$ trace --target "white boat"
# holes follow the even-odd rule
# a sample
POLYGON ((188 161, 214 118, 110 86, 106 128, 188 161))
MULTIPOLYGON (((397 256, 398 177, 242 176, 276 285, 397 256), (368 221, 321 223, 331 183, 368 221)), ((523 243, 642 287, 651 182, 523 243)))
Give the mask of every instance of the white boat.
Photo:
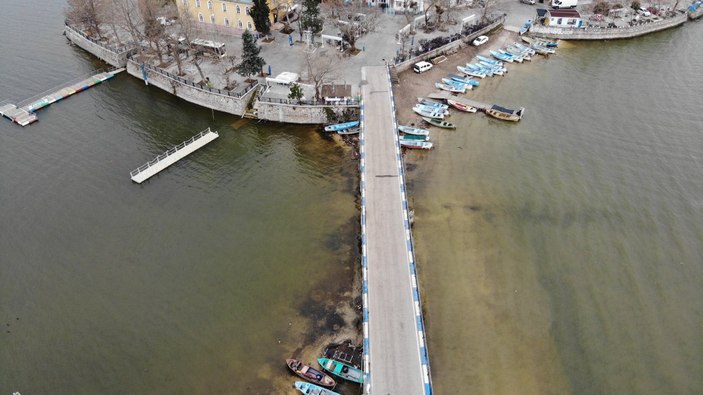
POLYGON ((412 140, 408 140, 400 139, 400 144, 402 147, 418 149, 430 149, 433 147, 433 143, 428 141, 412 140))
POLYGON ((475 113, 477 112, 477 108, 449 99, 447 101, 451 106, 460 111, 470 113, 475 113))
POLYGON ((442 108, 431 106, 420 104, 416 104, 415 107, 430 113, 432 112, 436 112, 436 113, 445 115, 445 116, 449 114, 448 108, 442 108))
POLYGON ((441 109, 448 109, 448 105, 444 104, 428 99, 420 97, 417 98, 418 103, 422 104, 423 105, 434 107, 441 109))
POLYGON ((465 67, 461 66, 456 66, 458 71, 467 75, 479 78, 483 78, 482 79, 486 77, 485 73, 479 71, 475 71, 465 67))
POLYGON ((454 93, 463 93, 467 92, 465 87, 460 87, 452 85, 448 85, 443 83, 435 83, 435 87, 442 90, 448 91, 454 93))
POLYGON ((422 136, 427 136, 429 135, 429 131, 430 130, 413 127, 411 126, 399 125, 398 128, 399 131, 406 134, 410 134, 422 136))
POLYGON ((471 84, 459 81, 453 80, 449 78, 442 78, 442 82, 445 84, 458 87, 462 87, 466 89, 467 90, 471 90, 474 88, 471 84))
POLYGON ((433 111, 432 112, 424 110, 424 109, 416 107, 413 107, 413 111, 420 115, 420 116, 429 118, 438 119, 444 119, 444 114, 442 113, 437 112, 433 111))

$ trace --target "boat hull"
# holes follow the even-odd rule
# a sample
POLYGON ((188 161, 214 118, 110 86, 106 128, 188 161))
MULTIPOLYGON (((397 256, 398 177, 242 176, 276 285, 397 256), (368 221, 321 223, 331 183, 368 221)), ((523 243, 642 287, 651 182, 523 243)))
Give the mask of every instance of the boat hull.
POLYGON ((294 359, 287 359, 286 362, 287 366, 297 375, 302 378, 317 385, 329 388, 333 388, 337 383, 328 375, 307 365, 304 364, 298 360, 294 359))

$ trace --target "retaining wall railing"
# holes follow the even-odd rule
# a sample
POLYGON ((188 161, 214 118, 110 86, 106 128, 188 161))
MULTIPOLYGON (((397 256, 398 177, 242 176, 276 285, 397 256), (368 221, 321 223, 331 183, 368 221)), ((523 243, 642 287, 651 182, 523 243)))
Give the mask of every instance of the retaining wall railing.
POLYGON ((129 59, 129 62, 141 68, 142 67, 159 74, 169 79, 178 84, 201 91, 223 96, 235 97, 236 98, 241 98, 245 96, 259 84, 258 81, 254 81, 245 86, 244 91, 234 92, 215 88, 205 87, 195 83, 194 81, 183 78, 173 74, 158 67, 145 63, 140 63, 133 59, 129 59))
POLYGON ((119 57, 123 56, 126 58, 136 53, 136 48, 132 45, 124 45, 118 46, 108 45, 100 41, 88 36, 84 33, 78 29, 73 28, 73 27, 66 23, 64 28, 99 46, 104 50, 112 52, 114 56, 119 57))
POLYGON ((602 28, 598 27, 576 28, 549 27, 545 26, 535 25, 530 29, 530 33, 534 35, 551 39, 578 40, 594 40, 623 39, 636 37, 678 26, 686 22, 687 16, 684 12, 675 16, 658 21, 650 22, 646 22, 640 25, 621 27, 623 28, 602 28))
POLYGON ((445 54, 455 49, 461 48, 469 43, 478 36, 486 34, 502 26, 505 20, 505 15, 501 15, 491 23, 483 28, 467 35, 461 35, 455 40, 443 46, 415 56, 391 66, 397 72, 401 72, 408 69, 418 61, 427 60, 434 57, 445 54))

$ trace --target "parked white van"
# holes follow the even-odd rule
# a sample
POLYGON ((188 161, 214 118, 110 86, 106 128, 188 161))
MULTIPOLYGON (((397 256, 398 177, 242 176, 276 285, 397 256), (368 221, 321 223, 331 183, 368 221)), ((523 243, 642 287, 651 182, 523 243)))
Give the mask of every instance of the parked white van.
POLYGON ((416 63, 413 68, 413 70, 417 73, 422 73, 431 69, 433 66, 431 63, 423 61, 416 63))

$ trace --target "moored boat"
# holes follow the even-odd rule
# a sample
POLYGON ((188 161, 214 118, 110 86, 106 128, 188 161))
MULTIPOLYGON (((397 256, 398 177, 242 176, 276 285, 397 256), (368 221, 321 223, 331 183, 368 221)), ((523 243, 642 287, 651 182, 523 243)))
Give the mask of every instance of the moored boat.
POLYGON ((302 363, 301 361, 294 359, 286 359, 287 366, 296 374, 302 378, 315 384, 325 387, 333 388, 337 383, 328 375, 322 372, 302 363))
POLYGON ((437 119, 427 117, 423 117, 424 120, 430 124, 441 128, 454 129, 457 127, 453 124, 449 122, 437 119))
POLYGON ((341 395, 338 393, 330 390, 316 385, 311 383, 301 381, 297 381, 293 384, 297 390, 306 395, 341 395))
POLYGON ((465 78, 459 75, 455 74, 450 74, 452 75, 447 76, 453 80, 467 84, 469 84, 477 88, 480 84, 480 82, 469 78, 465 78))
POLYGON ((399 125, 398 128, 399 131, 406 134, 410 134, 424 136, 428 136, 429 134, 429 130, 409 126, 399 125))
POLYGON ((477 55, 476 58, 480 61, 481 61, 495 65, 502 67, 504 66, 503 62, 493 59, 479 55, 477 55))
POLYGON ((418 149, 430 149, 433 147, 433 143, 428 141, 408 140, 401 139, 399 142, 402 147, 418 149))
POLYGON ((324 127, 324 131, 327 132, 336 132, 352 128, 359 126, 360 122, 358 121, 352 121, 348 122, 340 123, 338 124, 328 125, 324 127))
POLYGON ((450 78, 442 78, 442 82, 448 85, 454 86, 468 90, 472 90, 474 86, 468 83, 457 81, 450 78))
POLYGON ((427 135, 420 135, 406 134, 402 134, 399 138, 399 139, 404 140, 412 140, 425 141, 429 141, 431 136, 427 135))
POLYGON ((436 113, 445 115, 445 116, 449 114, 448 107, 449 106, 438 107, 430 106, 418 103, 414 106, 416 107, 427 112, 436 112, 436 113))
POLYGON ((452 85, 450 85, 442 83, 435 83, 435 87, 442 90, 448 91, 454 93, 463 93, 467 92, 465 87, 460 87, 452 85))
POLYGON ((360 128, 356 127, 357 128, 352 128, 343 130, 336 132, 340 135, 350 135, 359 134, 360 132, 360 128))
POLYGON ((530 29, 532 25, 532 20, 530 19, 528 19, 521 27, 518 32, 520 36, 521 36, 527 33, 530 29))
POLYGON ((447 101, 451 106, 460 111, 470 113, 474 113, 478 111, 475 107, 464 104, 454 100, 448 99, 447 101))
POLYGON ((325 358, 318 358, 318 362, 323 369, 343 379, 361 384, 364 376, 362 370, 333 359, 325 358))
POLYGON ((493 105, 493 106, 485 110, 486 114, 502 120, 515 122, 520 121, 525 111, 524 107, 517 110, 508 109, 497 105, 493 105))
POLYGON ((424 118, 424 117, 436 119, 443 119, 445 114, 434 111, 427 111, 423 109, 416 106, 417 107, 413 107, 413 111, 415 112, 424 118))
POLYGON ((514 62, 514 58, 503 53, 493 50, 489 50, 490 54, 497 59, 504 62, 512 63, 514 62))
POLYGON ((514 45, 513 46, 523 51, 531 56, 535 55, 535 50, 529 47, 517 42, 516 42, 512 44, 514 45))
POLYGON ((434 107, 441 109, 446 109, 449 107, 446 105, 429 99, 418 97, 420 98, 417 98, 418 103, 422 104, 422 105, 434 107))
POLYGON ((456 67, 458 71, 467 75, 479 78, 485 78, 486 74, 482 72, 472 70, 466 67, 460 66, 456 66, 456 67))

